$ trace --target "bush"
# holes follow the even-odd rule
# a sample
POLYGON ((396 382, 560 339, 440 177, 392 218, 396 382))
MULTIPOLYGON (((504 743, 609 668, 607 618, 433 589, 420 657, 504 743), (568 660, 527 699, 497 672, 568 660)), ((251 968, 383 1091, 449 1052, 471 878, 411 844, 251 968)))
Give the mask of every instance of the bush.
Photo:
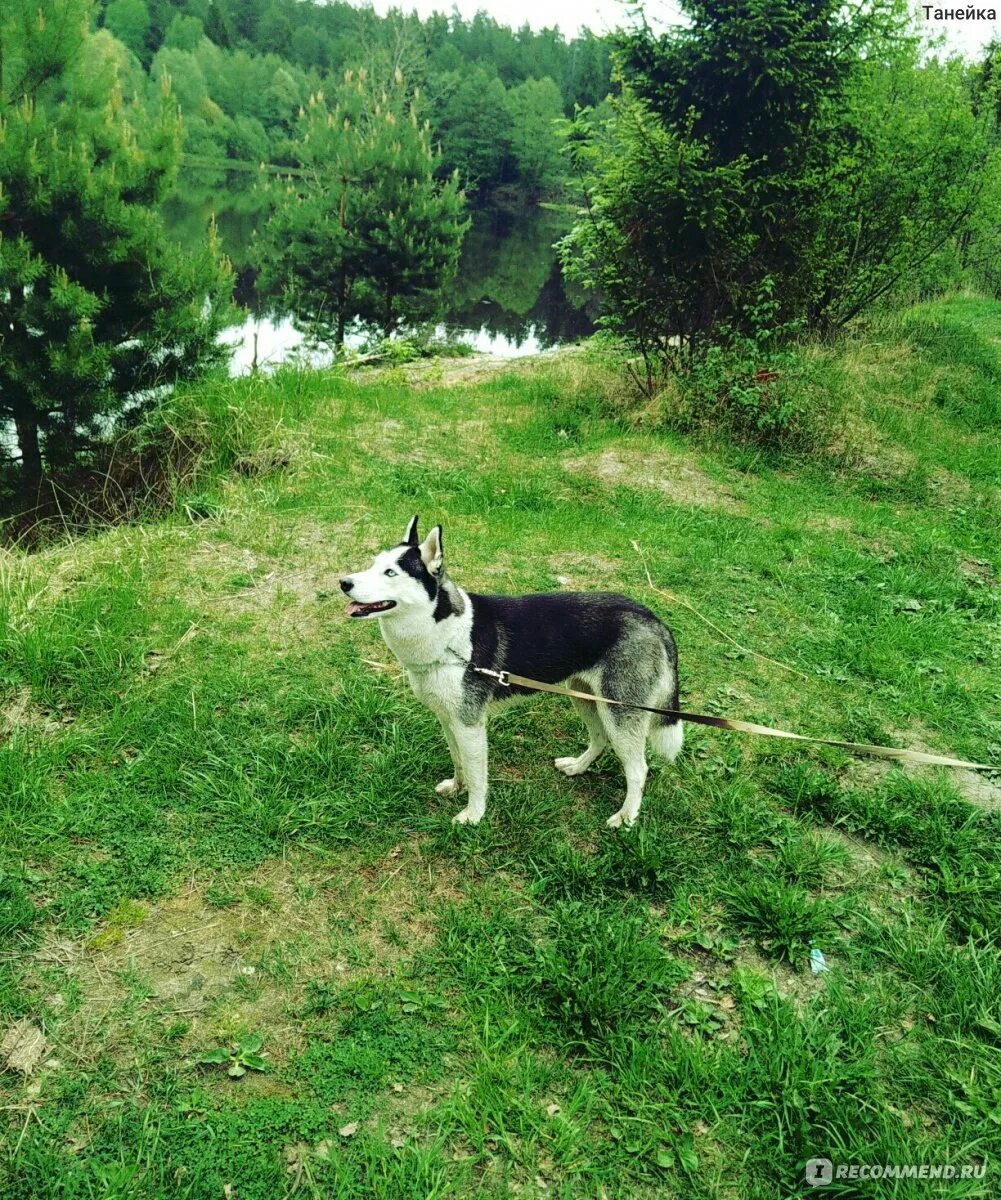
POLYGON ((645 389, 652 394, 665 372, 679 372, 687 402, 728 418, 747 430, 772 436, 801 426, 805 408, 779 367, 761 355, 805 329, 826 333, 904 295, 975 228, 994 246, 997 204, 989 199, 997 170, 995 117, 975 99, 970 70, 957 60, 942 63, 926 54, 902 3, 882 0, 847 11, 833 0, 757 0, 736 6, 683 0, 690 22, 656 37, 646 25, 620 37, 619 64, 624 89, 607 116, 583 110, 570 126, 567 151, 580 176, 586 205, 560 250, 566 276, 601 297, 603 327, 626 339, 645 364, 645 389))

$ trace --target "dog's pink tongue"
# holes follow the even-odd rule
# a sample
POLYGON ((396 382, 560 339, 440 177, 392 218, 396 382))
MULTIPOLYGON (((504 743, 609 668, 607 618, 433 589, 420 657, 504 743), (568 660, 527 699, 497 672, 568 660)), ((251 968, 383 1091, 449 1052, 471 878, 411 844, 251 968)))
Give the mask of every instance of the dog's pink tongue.
POLYGON ((349 616, 364 611, 365 606, 352 600, 348 605, 347 612, 349 616))

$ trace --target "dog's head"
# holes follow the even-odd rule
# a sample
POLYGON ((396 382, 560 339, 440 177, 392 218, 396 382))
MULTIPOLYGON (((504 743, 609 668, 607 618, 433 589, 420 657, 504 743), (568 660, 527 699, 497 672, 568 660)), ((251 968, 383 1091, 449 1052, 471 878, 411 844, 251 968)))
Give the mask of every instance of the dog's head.
POLYGON ((442 531, 441 526, 435 526, 423 542, 419 542, 417 532, 418 518, 416 514, 409 523, 402 543, 377 555, 370 569, 346 576, 340 580, 340 587, 349 598, 348 613, 352 618, 387 617, 412 612, 421 607, 434 609, 444 569, 442 531))

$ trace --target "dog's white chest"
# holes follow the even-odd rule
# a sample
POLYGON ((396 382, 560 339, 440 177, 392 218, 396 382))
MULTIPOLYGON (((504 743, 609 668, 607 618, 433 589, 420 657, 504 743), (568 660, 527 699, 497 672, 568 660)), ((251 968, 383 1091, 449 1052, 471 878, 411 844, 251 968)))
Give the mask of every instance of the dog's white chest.
POLYGON ((467 597, 464 614, 436 624, 427 619, 408 621, 380 621, 382 632, 387 645, 406 669, 411 688, 418 699, 437 713, 457 713, 462 706, 464 673, 471 655, 471 606, 467 597))
POLYGON ((453 665, 442 665, 429 668, 408 669, 407 674, 412 689, 416 697, 428 707, 437 712, 456 713, 462 705, 464 665, 457 663, 453 665))

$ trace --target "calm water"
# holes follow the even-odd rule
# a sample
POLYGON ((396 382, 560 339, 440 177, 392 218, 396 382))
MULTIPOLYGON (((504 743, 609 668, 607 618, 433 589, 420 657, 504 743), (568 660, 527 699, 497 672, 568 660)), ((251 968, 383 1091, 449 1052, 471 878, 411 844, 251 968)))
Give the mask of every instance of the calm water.
MULTIPOLYGON (((593 309, 579 292, 563 280, 553 243, 568 230, 568 216, 535 209, 522 212, 476 213, 464 244, 458 275, 448 294, 448 307, 439 331, 455 333, 479 351, 511 357, 536 353, 593 333, 593 309)), ((260 193, 244 177, 206 179, 193 172, 164 205, 169 228, 183 241, 198 237, 211 213, 215 213, 221 241, 237 272, 236 298, 248 311, 247 320, 227 331, 225 340, 233 347, 232 372, 238 374, 249 370, 256 350, 258 365, 276 365, 296 353, 302 339, 278 298, 258 294, 252 266, 254 233, 267 218, 260 193)), ((319 364, 329 360, 329 354, 310 353, 309 361, 319 364)))

